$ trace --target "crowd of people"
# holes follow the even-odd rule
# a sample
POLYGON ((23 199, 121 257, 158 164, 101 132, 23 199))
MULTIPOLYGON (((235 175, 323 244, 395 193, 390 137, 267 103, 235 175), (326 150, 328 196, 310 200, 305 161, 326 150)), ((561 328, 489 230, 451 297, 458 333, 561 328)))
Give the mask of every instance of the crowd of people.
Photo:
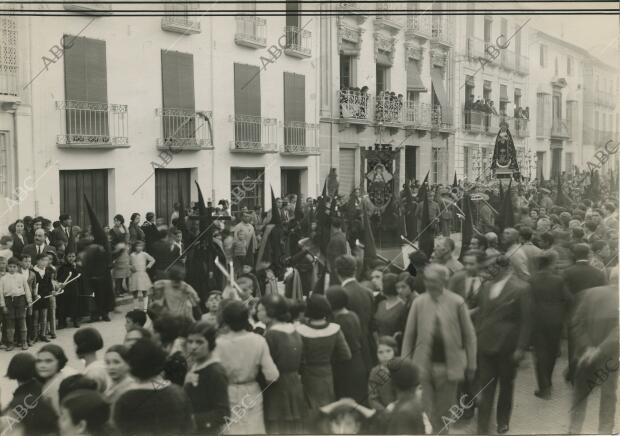
POLYGON ((614 427, 618 373, 618 203, 616 187, 594 174, 585 188, 560 180, 497 193, 492 186, 432 187, 414 181, 406 184, 392 211, 402 218, 399 230, 414 248, 403 264, 376 254, 371 217, 380 214, 357 189, 344 199, 327 185, 321 197, 304 201, 296 194, 272 200, 273 209, 261 214, 242 205, 234 214, 223 199, 215 209, 201 199, 189 210, 178 204, 168 222, 148 212, 144 223, 136 212, 127 227, 122 215, 115 215, 113 227, 105 229, 91 213, 91 226, 84 232, 64 213, 55 224, 41 217, 18 219, 0 241, 0 307, 2 311, 2 346, 10 351, 18 344, 24 351, 12 356, 6 376, 18 382, 12 401, 3 407, 2 428, 24 434, 101 435, 365 433, 418 434, 449 432, 457 421, 477 418, 477 434, 488 434, 497 390, 496 433, 509 431, 517 369, 526 352, 532 352, 538 389, 532 394, 545 401, 556 401, 551 381, 563 338, 567 338, 568 365, 564 375, 573 388, 570 432, 580 433, 588 397, 594 386, 601 386, 599 430, 608 434, 614 427), (108 343, 94 327, 79 327, 82 319, 109 321, 116 296, 129 292, 134 299, 134 308, 126 313, 126 334, 123 344, 108 343), (75 350, 64 350, 52 341, 71 319, 75 350), (474 230, 457 251, 455 233, 468 234, 459 223, 465 218, 474 230), (67 365, 69 352, 86 362, 81 372, 67 365), (459 189, 478 194, 473 204, 464 202, 459 189), (432 234, 432 250, 424 250, 420 237, 432 234), (458 418, 452 413, 454 404, 470 404, 458 418), (34 355, 27 351, 36 340, 46 342, 34 355), (608 377, 598 377, 603 367, 608 377))

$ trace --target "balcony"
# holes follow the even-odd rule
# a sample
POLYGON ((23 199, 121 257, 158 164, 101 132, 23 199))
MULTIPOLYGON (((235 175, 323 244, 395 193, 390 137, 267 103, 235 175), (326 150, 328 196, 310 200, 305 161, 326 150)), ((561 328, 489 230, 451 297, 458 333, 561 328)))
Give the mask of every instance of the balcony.
POLYGON ((452 107, 446 107, 444 108, 439 105, 435 105, 431 112, 432 124, 432 130, 437 130, 441 132, 449 132, 453 130, 452 111, 452 107))
POLYGON ((266 20, 262 18, 254 16, 240 16, 236 18, 236 24, 235 43, 238 45, 254 48, 266 47, 266 20))
POLYGON ((507 50, 503 50, 500 55, 501 59, 501 66, 504 70, 509 71, 514 71, 515 67, 515 53, 512 51, 507 50))
POLYGON ((102 14, 107 15, 111 13, 111 4, 88 2, 90 1, 82 2, 65 1, 64 5, 64 9, 70 11, 78 12, 82 14, 93 15, 100 15, 102 14))
POLYGON ((190 12, 196 10, 197 5, 195 4, 175 3, 177 4, 165 4, 165 14, 162 18, 161 26, 162 30, 184 34, 196 34, 201 32, 201 24, 198 17, 190 16, 190 12))
POLYGON ((0 17, 0 34, 3 36, 0 40, 0 100, 6 100, 6 96, 18 96, 18 77, 17 54, 17 27, 16 20, 10 16, 0 17))
POLYGON ((406 101, 404 109, 403 120, 406 129, 420 130, 422 131, 431 130, 432 126, 431 105, 429 104, 412 101, 406 101))
POLYGON ((371 106, 368 102, 372 103, 372 96, 366 93, 362 94, 360 91, 350 90, 340 90, 337 94, 337 98, 339 103, 340 115, 340 119, 350 124, 363 125, 369 125, 371 119, 369 109, 371 106))
POLYGON ((284 51, 287 55, 298 58, 306 58, 311 57, 311 32, 296 26, 287 26, 285 29, 285 38, 286 43, 284 51))
POLYGON ((128 110, 126 105, 77 101, 56 101, 56 108, 59 114, 60 126, 60 131, 66 133, 57 135, 57 146, 72 148, 112 148, 128 146, 128 110))
POLYGON ((234 123, 234 141, 231 141, 231 152, 259 153, 272 153, 278 151, 277 142, 277 119, 265 118, 258 116, 253 116, 236 114, 228 119, 234 123))
POLYGON ((515 137, 524 138, 529 137, 529 120, 521 118, 511 118, 512 123, 510 127, 511 127, 511 132, 515 137))
POLYGON ((565 119, 554 119, 552 123, 550 137, 554 139, 569 139, 570 137, 567 123, 565 119))
POLYGON ((462 126, 463 130, 473 133, 482 133, 486 131, 488 124, 487 113, 475 110, 465 110, 463 117, 463 122, 462 126))
POLYGON ((425 15, 407 15, 407 24, 405 36, 409 39, 416 37, 423 39, 430 39, 432 33, 431 16, 425 15))
POLYGON ((453 37, 453 29, 447 16, 436 15, 432 17, 432 23, 431 27, 432 31, 431 37, 431 41, 435 43, 440 44, 447 46, 452 46, 454 38, 453 37))
POLYGON ((318 146, 318 126, 315 124, 310 124, 303 122, 294 121, 284 122, 283 128, 284 132, 284 144, 281 153, 289 155, 320 155, 320 150, 318 146))
POLYGON ((523 75, 528 75, 529 73, 529 58, 521 55, 515 55, 515 70, 518 74, 523 75))
POLYGON ((398 33, 403 28, 404 22, 404 17, 401 15, 396 15, 396 11, 403 8, 403 3, 380 2, 376 2, 376 8, 380 13, 384 13, 387 15, 378 15, 375 19, 375 24, 388 30, 393 33, 398 33))
POLYGON ((158 108, 155 113, 161 118, 161 136, 157 140, 157 147, 168 149, 175 148, 184 151, 195 151, 203 149, 210 149, 213 147, 212 140, 212 116, 211 112, 203 111, 196 111, 184 109, 166 108, 158 108))
POLYGON ((375 112, 375 121, 378 123, 383 123, 387 125, 393 125, 396 127, 402 126, 402 111, 404 102, 401 95, 401 98, 396 97, 389 94, 382 94, 376 97, 375 112))

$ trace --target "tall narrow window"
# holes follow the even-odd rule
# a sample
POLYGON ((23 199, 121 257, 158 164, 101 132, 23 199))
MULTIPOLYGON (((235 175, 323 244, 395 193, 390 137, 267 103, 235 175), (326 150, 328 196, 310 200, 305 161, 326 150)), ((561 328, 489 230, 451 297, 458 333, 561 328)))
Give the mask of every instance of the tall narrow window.
POLYGON ((488 16, 484 16, 484 40, 485 44, 489 44, 491 42, 492 34, 492 17, 488 16))
POLYGON ((355 81, 353 80, 354 68, 354 57, 349 55, 340 54, 340 89, 350 88, 355 86, 355 81))
POLYGON ((240 64, 234 63, 234 82, 235 134, 235 140, 237 148, 261 148, 261 136, 262 132, 261 107, 260 76, 260 68, 256 66, 240 64))
POLYGON ((291 147, 295 150, 301 150, 305 148, 306 144, 305 107, 305 76, 293 73, 284 72, 284 146, 291 147))
POLYGON ((376 95, 378 96, 381 91, 387 91, 388 85, 388 76, 390 68, 388 66, 380 64, 376 64, 376 95))
POLYGON ((162 50, 161 54, 162 70, 163 120, 163 130, 164 138, 168 143, 180 139, 195 138, 196 129, 195 122, 194 73, 193 55, 184 53, 162 50))
POLYGON ((541 67, 545 67, 546 65, 546 46, 542 44, 540 44, 539 49, 539 63, 541 67))

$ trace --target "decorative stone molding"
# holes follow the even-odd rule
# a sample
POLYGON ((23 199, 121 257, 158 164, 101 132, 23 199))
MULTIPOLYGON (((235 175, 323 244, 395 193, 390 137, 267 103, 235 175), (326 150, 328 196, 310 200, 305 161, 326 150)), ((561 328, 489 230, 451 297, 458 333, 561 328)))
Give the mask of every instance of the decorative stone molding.
POLYGON ((406 62, 412 59, 418 61, 422 61, 424 56, 424 47, 421 46, 414 42, 405 42, 405 60, 406 62))
POLYGON ((376 31, 374 34, 375 46, 374 55, 375 53, 375 61, 377 61, 378 55, 380 50, 387 53, 391 63, 393 63, 395 48, 396 38, 392 37, 385 37, 376 31))
POLYGON ((444 69, 447 65, 448 59, 448 52, 443 50, 439 48, 433 48, 430 53, 431 55, 431 64, 434 66, 440 67, 444 67, 444 69))
POLYGON ((364 30, 359 27, 350 26, 339 16, 337 24, 338 52, 341 52, 343 47, 343 40, 355 44, 357 47, 357 52, 352 54, 358 55, 361 50, 362 36, 364 30))

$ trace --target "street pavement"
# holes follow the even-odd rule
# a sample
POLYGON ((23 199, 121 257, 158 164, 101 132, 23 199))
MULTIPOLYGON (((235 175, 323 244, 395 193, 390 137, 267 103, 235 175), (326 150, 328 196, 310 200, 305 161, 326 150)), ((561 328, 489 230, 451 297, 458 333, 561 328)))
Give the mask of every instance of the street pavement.
MULTIPOLYGON (((566 341, 562 342, 562 354, 557 363, 553 378, 553 390, 551 400, 543 400, 535 397, 533 393, 536 388, 533 359, 532 354, 528 352, 520 366, 515 384, 515 398, 509 434, 566 434, 568 430, 571 401, 571 388, 564 380, 562 374, 567 365, 566 358, 566 341)), ((121 343, 125 334, 123 314, 132 308, 130 304, 118 307, 111 317, 112 322, 99 322, 91 324, 83 324, 97 328, 104 338, 104 349, 114 344, 121 343)), ((15 350, 11 352, 0 351, 0 398, 3 405, 7 405, 17 384, 4 377, 10 358, 21 350, 15 350)), ((75 355, 72 338, 76 328, 58 330, 58 337, 54 342, 63 347, 69 359, 68 365, 77 370, 84 369, 84 364, 75 355)), ((589 398, 586 418, 583 429, 584 434, 596 434, 598 427, 598 409, 600 390, 596 387, 589 398)), ((459 420, 451 429, 450 434, 476 434, 476 418, 467 421, 459 420)), ((620 429, 620 413, 617 413, 615 432, 620 429)), ((36 352, 44 343, 37 343, 28 351, 36 352)), ((496 429, 493 423, 491 429, 496 429)))

